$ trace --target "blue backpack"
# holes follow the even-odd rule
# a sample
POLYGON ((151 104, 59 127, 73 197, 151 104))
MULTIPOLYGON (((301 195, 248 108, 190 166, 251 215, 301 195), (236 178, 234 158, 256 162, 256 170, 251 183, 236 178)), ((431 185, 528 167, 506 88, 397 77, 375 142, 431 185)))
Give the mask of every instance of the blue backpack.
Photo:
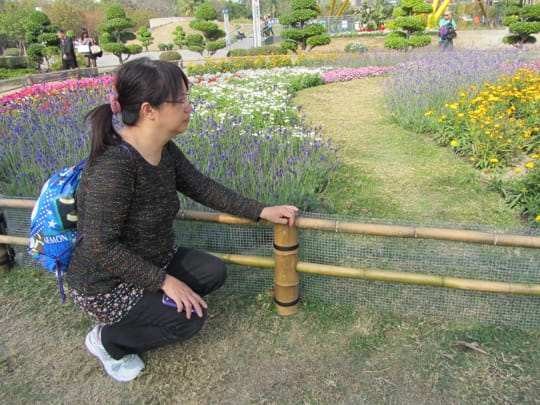
POLYGON ((65 294, 62 281, 62 273, 66 271, 70 261, 73 247, 83 236, 77 236, 77 215, 75 203, 75 194, 83 170, 88 159, 82 161, 74 166, 63 168, 51 176, 43 185, 37 202, 32 211, 30 229, 30 242, 26 252, 49 271, 56 274, 62 302, 65 303, 65 294))

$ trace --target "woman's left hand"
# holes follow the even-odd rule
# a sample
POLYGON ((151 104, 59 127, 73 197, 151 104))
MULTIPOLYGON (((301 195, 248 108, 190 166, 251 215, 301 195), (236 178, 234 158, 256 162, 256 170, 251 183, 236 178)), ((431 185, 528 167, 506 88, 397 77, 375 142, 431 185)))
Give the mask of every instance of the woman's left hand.
POLYGON ((288 224, 289 226, 293 226, 298 209, 297 207, 288 205, 277 206, 265 207, 260 214, 260 218, 276 224, 288 224))

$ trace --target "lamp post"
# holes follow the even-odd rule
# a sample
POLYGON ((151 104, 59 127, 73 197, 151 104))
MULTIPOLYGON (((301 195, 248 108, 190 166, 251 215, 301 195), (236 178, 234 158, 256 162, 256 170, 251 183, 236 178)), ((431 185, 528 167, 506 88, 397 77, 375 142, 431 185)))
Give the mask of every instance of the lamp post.
POLYGON ((260 47, 262 42, 261 37, 260 14, 260 7, 259 0, 252 0, 252 7, 253 29, 253 43, 254 47, 260 47))

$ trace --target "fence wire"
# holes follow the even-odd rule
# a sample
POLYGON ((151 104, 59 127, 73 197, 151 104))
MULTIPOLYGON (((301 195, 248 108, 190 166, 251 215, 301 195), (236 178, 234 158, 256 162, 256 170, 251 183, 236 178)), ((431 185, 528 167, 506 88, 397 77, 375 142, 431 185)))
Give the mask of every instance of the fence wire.
MULTIPOLYGON (((314 230, 299 229, 299 261, 364 269, 374 269, 493 281, 540 284, 540 249, 509 247, 463 242, 378 236, 374 235, 337 233, 314 230)), ((315 275, 300 273, 300 297, 356 307, 414 315, 436 316, 440 318, 540 330, 540 297, 472 291, 397 283, 315 275)), ((177 244, 211 252, 269 257, 273 257, 273 228, 268 226, 245 226, 186 221, 176 221, 177 244)), ((260 293, 273 289, 273 270, 228 264, 228 281, 220 291, 227 293, 260 293)), ((431 223, 414 223, 407 221, 388 221, 310 213, 302 213, 302 217, 351 222, 469 230, 530 236, 540 236, 540 230, 531 228, 514 229, 490 226, 431 223)), ((5 208, 4 212, 9 236, 28 236, 30 210, 5 208)), ((25 252, 24 246, 17 246, 17 263, 22 267, 40 268, 25 252)))

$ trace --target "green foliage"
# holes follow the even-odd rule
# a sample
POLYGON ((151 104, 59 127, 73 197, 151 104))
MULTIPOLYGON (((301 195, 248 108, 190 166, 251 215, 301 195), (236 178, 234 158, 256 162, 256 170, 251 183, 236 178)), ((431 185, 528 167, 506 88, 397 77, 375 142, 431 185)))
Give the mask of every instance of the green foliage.
POLYGON ((281 32, 281 37, 296 44, 284 43, 282 47, 296 52, 299 46, 303 50, 309 49, 310 50, 317 46, 325 45, 331 42, 331 38, 324 34, 328 29, 322 24, 305 24, 305 22, 318 16, 319 12, 317 8, 317 4, 315 0, 294 0, 292 3, 292 12, 281 16, 279 20, 281 24, 290 27, 285 29, 281 32))
POLYGON ((400 28, 406 32, 411 33, 420 31, 424 31, 426 27, 426 23, 424 19, 419 17, 413 17, 396 17, 393 22, 395 27, 400 28))
POLYGON ((431 42, 431 37, 427 35, 411 35, 411 36, 408 40, 409 45, 415 48, 429 45, 431 42))
POLYGON ((540 226, 540 221, 536 220, 536 218, 540 217, 540 169, 537 165, 535 168, 528 171, 521 179, 510 182, 507 191, 507 199, 511 208, 517 208, 521 214, 530 220, 531 225, 535 225, 540 226))
POLYGON ((200 34, 188 34, 186 37, 186 46, 187 46, 189 50, 196 52, 202 53, 203 52, 205 48, 204 49, 205 42, 203 36, 200 34))
POLYGON ((524 5, 522 9, 520 14, 521 18, 522 18, 527 21, 540 21, 540 3, 535 3, 537 4, 530 4, 524 5))
POLYGON ((176 26, 175 30, 173 32, 173 40, 174 44, 181 48, 186 45, 186 34, 182 26, 178 25, 180 26, 176 26))
POLYGON ((400 50, 404 50, 408 48, 409 44, 408 40, 404 37, 400 36, 388 36, 385 41, 384 44, 385 47, 392 49, 400 50))
POLYGON ((40 44, 32 44, 26 49, 28 60, 32 62, 39 64, 44 56, 44 51, 46 47, 44 45, 40 44))
POLYGON ((201 53, 201 56, 205 49, 211 54, 212 54, 218 49, 224 48, 226 45, 225 41, 218 39, 225 37, 226 33, 222 30, 219 27, 215 22, 208 21, 217 18, 217 13, 214 7, 208 3, 203 3, 197 8, 195 14, 197 19, 190 21, 189 26, 195 30, 202 32, 202 36, 200 35, 196 37, 189 34, 186 39, 186 44, 189 50, 201 53))
POLYGON ((4 51, 4 56, 6 56, 15 57, 20 56, 20 52, 18 48, 9 48, 4 51))
POLYGON ((182 57, 180 53, 176 51, 165 51, 167 52, 163 52, 159 57, 160 60, 165 61, 175 61, 182 60, 182 57))
POLYGON ((375 30, 385 25, 385 21, 392 16, 393 8, 384 0, 376 0, 368 3, 367 1, 363 3, 361 7, 357 11, 360 23, 365 24, 368 29, 373 29, 375 30))
POLYGON ((136 54, 143 52, 143 47, 137 44, 130 44, 126 46, 128 52, 127 52, 129 55, 136 54))
POLYGON ((126 46, 125 42, 138 38, 134 33, 128 30, 138 25, 134 20, 127 18, 123 6, 117 3, 113 3, 106 8, 105 15, 106 21, 97 26, 97 30, 103 34, 100 40, 100 45, 104 51, 109 52, 116 56, 121 64, 132 55, 140 53, 144 50, 140 45, 130 45, 126 46), (126 59, 123 58, 124 53, 128 55, 126 59))
POLYGON ((145 47, 146 51, 148 51, 148 46, 149 46, 153 43, 154 39, 151 34, 145 26, 141 26, 136 32, 137 38, 141 43, 141 45, 145 47))
POLYGON ((112 3, 105 11, 105 18, 108 22, 109 21, 116 19, 126 19, 126 15, 124 9, 122 5, 118 3, 112 3))
POLYGON ((530 35, 535 33, 540 32, 540 21, 533 21, 529 22, 516 22, 510 25, 510 31, 521 35, 530 36, 530 35))
POLYGON ((367 52, 368 49, 367 46, 359 42, 351 42, 346 45, 344 49, 345 52, 361 52, 359 53, 367 52))
POLYGON ((515 15, 511 15, 511 16, 504 17, 501 21, 502 25, 506 26, 510 26, 512 24, 520 21, 519 16, 515 15))
POLYGON ((408 12, 402 8, 398 6, 393 9, 392 16, 395 17, 404 17, 408 15, 408 12))
POLYGON ((185 71, 191 76, 195 75, 212 74, 220 72, 236 72, 240 70, 253 69, 270 69, 280 67, 290 67, 294 66, 290 56, 284 55, 270 55, 265 57, 257 56, 249 56, 237 58, 232 57, 230 58, 215 60, 210 59, 205 63, 188 64, 185 71))
POLYGON ((30 74, 34 74, 38 73, 38 70, 34 68, 26 68, 26 58, 23 58, 23 63, 21 67, 18 62, 17 66, 8 67, 4 67, 4 58, 0 56, 0 80, 10 79, 30 74))
POLYGON ((293 10, 301 10, 308 9, 317 10, 318 6, 317 5, 317 1, 315 0, 292 0, 291 2, 291 6, 293 10))
POLYGON ((320 74, 316 73, 306 73, 290 78, 287 87, 287 91, 293 96, 296 92, 307 88, 319 86, 325 84, 320 74))
POLYGON ((307 38, 306 41, 307 46, 309 46, 309 50, 313 49, 314 47, 327 45, 331 42, 331 38, 327 35, 315 35, 307 38))
POLYGON ((40 26, 46 26, 51 25, 51 22, 49 18, 44 12, 36 10, 33 10, 28 17, 28 23, 29 25, 34 24, 40 26))
POLYGON ((227 57, 251 56, 264 55, 272 55, 287 54, 287 50, 282 48, 281 46, 260 46, 262 47, 257 47, 246 49, 233 49, 227 52, 227 57))
POLYGON ((56 34, 57 26, 52 24, 48 16, 41 11, 34 10, 30 14, 27 22, 24 26, 26 31, 25 40, 29 43, 37 43, 42 42, 48 46, 59 44, 59 39, 56 34))
POLYGON ((308 26, 307 24, 303 30, 303 35, 307 37, 315 36, 316 35, 320 35, 327 31, 326 27, 324 25, 320 24, 309 24, 308 26))
POLYGON ((509 27, 510 35, 503 37, 503 43, 521 47, 525 44, 535 43, 536 41, 534 34, 540 32, 540 3, 537 4, 528 4, 521 7, 518 5, 513 5, 507 9, 507 16, 502 20, 502 24, 509 27))
POLYGON ((174 46, 174 44, 170 43, 160 43, 158 44, 158 48, 161 52, 162 51, 172 50, 174 46))
POLYGON ((196 9, 195 14, 196 19, 205 21, 216 20, 217 18, 217 12, 214 6, 209 3, 203 3, 196 9))
POLYGON ((212 54, 219 49, 225 48, 226 44, 225 40, 217 40, 219 41, 207 42, 206 45, 206 50, 211 54, 212 54))
POLYGON ((402 30, 405 34, 405 38, 394 36, 388 36, 384 43, 385 47, 393 49, 403 50, 409 47, 419 47, 427 45, 431 42, 427 35, 416 36, 415 33, 424 33, 427 25, 425 14, 433 12, 433 6, 421 0, 403 0, 400 7, 396 7, 393 12, 394 19, 387 21, 387 28, 394 30, 402 30), (409 39, 413 34, 415 38, 409 39))
MULTIPOLYGON (((21 56, 11 56, 9 57, 0 57, 0 69, 18 69, 27 68, 27 57, 21 56)), ((19 75, 14 75, 17 76, 19 75)))
POLYGON ((283 49, 292 51, 292 52, 296 53, 298 48, 298 43, 294 41, 290 40, 286 40, 288 41, 283 41, 280 45, 283 49))
POLYGON ((202 31, 203 35, 207 41, 213 41, 220 38, 224 37, 226 35, 224 31, 220 29, 216 23, 209 21, 198 20, 194 20, 189 23, 189 26, 195 30, 202 31))

